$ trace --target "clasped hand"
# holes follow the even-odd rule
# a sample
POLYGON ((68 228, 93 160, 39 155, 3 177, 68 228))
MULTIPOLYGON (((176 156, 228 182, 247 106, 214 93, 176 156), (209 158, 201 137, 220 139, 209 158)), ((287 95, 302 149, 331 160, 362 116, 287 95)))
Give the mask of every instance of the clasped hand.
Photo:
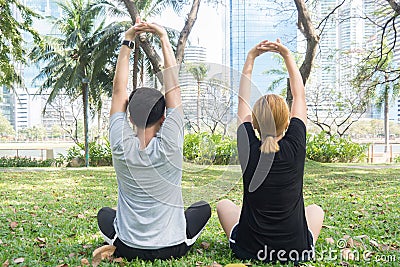
POLYGON ((290 52, 288 48, 281 43, 279 38, 275 41, 271 41, 265 40, 261 42, 254 47, 249 51, 248 55, 253 57, 254 58, 266 52, 274 52, 279 54, 283 57, 290 55, 290 52))
POLYGON ((166 30, 162 26, 155 23, 149 23, 141 20, 140 17, 136 17, 135 25, 128 29, 125 33, 125 39, 130 40, 134 40, 136 36, 144 32, 149 32, 155 34, 156 34, 162 39, 167 36, 167 34, 166 30))

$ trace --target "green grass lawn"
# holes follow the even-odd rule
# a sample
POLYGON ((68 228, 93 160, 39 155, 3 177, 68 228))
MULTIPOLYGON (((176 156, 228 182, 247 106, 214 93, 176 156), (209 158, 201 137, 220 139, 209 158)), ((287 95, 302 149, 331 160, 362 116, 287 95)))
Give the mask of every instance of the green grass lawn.
MULTIPOLYGON (((96 216, 98 210, 104 206, 116 206, 117 192, 114 170, 110 168, 92 168, 94 169, 32 171, 20 169, 0 172, 0 265, 8 260, 10 266, 81 266, 81 260, 85 258, 91 261, 93 250, 103 244, 97 227, 96 216), (23 258, 23 263, 17 265, 13 260, 23 258)), ((400 168, 369 169, 347 168, 339 164, 321 164, 308 162, 306 166, 304 186, 304 194, 306 205, 316 203, 322 206, 326 213, 324 227, 318 240, 316 248, 318 259, 323 253, 324 259, 302 265, 307 266, 400 266, 400 260, 400 168), (341 258, 342 254, 336 243, 343 237, 350 238, 348 242, 349 250, 356 256, 355 261, 341 258), (326 238, 333 238, 333 244, 327 242, 326 238), (358 252, 361 258, 357 259, 358 252)), ((236 166, 224 167, 213 166, 209 167, 186 165, 183 182, 183 191, 186 204, 201 199, 210 200, 213 211, 212 218, 201 236, 186 257, 176 260, 148 262, 136 261, 129 263, 102 262, 100 266, 164 266, 206 266, 216 262, 222 265, 241 262, 232 256, 227 241, 219 224, 215 210, 215 202, 222 198, 230 198, 240 205, 241 197, 240 169, 236 166), (200 246, 201 241, 211 245, 206 249, 200 246)), ((252 266, 262 266, 257 262, 251 262, 252 266)))

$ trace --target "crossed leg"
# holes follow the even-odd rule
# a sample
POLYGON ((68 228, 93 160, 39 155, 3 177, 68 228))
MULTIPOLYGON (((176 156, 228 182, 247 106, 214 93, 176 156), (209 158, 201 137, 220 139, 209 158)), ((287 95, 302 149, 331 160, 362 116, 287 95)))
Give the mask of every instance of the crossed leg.
POLYGON ((223 199, 217 203, 217 212, 219 220, 224 231, 228 239, 230 238, 230 234, 232 229, 236 223, 238 223, 240 216, 241 212, 241 208, 228 199, 223 199))
MULTIPOLYGON (((228 199, 223 199, 217 203, 217 212, 219 220, 223 229, 225 233, 228 238, 234 225, 239 221, 241 210, 241 208, 228 199)), ((315 204, 311 204, 305 208, 305 214, 307 222, 309 229, 313 232, 314 243, 315 243, 321 231, 324 218, 324 212, 321 207, 315 204)))
POLYGON ((305 214, 308 226, 308 228, 312 231, 314 240, 314 245, 319 235, 322 228, 324 217, 324 213, 323 209, 319 206, 315 204, 314 204, 307 206, 305 209, 305 214))

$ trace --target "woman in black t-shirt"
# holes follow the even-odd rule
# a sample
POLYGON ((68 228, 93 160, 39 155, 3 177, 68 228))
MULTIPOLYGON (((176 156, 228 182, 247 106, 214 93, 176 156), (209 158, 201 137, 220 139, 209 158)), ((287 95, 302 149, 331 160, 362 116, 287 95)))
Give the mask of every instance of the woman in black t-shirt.
POLYGON ((277 40, 276 42, 268 41, 263 41, 249 51, 243 69, 239 91, 238 118, 238 127, 237 134, 239 157, 243 175, 243 182, 244 192, 242 209, 229 200, 221 200, 217 205, 217 213, 222 226, 229 240, 231 249, 239 259, 255 259, 271 262, 279 261, 284 262, 291 261, 296 263, 314 258, 314 246, 322 227, 324 213, 320 206, 314 205, 304 207, 303 192, 303 183, 304 165, 306 153, 306 127, 307 115, 304 86, 299 70, 289 50, 277 40), (274 52, 280 54, 284 59, 289 75, 293 99, 292 107, 289 116, 289 109, 283 98, 273 94, 262 96, 256 102, 252 111, 249 105, 250 99, 251 77, 255 58, 266 52, 274 52), (259 138, 255 135, 257 130, 259 138))

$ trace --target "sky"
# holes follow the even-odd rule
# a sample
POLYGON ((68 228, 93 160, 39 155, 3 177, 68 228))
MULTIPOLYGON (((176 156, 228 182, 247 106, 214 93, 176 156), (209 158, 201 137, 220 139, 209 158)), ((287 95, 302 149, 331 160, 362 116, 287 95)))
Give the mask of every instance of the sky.
MULTIPOLYGON (((222 64, 222 47, 224 35, 223 22, 224 11, 221 6, 220 8, 202 3, 200 6, 197 19, 189 36, 190 45, 197 45, 206 47, 207 53, 207 61, 222 64)), ((165 10, 160 17, 157 17, 150 21, 157 22, 164 26, 176 29, 180 32, 184 25, 185 19, 190 7, 189 5, 185 10, 184 9, 179 17, 172 9, 165 10)))

